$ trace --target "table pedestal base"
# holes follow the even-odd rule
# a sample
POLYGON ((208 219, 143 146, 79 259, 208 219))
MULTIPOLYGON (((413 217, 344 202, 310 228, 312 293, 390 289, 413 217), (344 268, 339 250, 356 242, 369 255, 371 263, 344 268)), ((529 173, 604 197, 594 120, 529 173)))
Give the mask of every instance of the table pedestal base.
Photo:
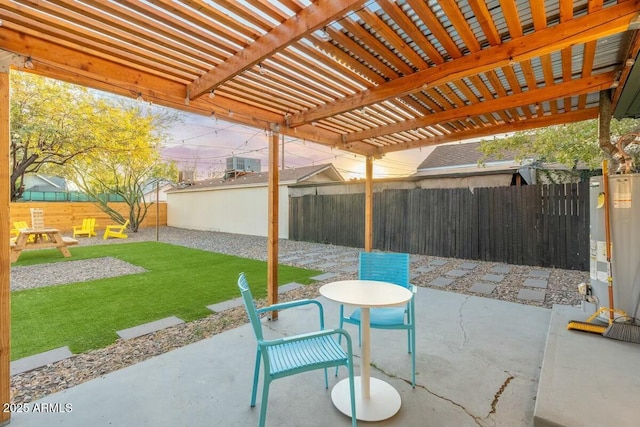
MULTIPOLYGON (((395 388, 386 382, 376 378, 370 378, 370 399, 363 399, 361 391, 361 377, 354 377, 354 382, 356 405, 356 419, 364 421, 379 421, 387 419, 396 414, 400 408, 401 404, 401 399, 399 394, 395 388)), ((349 386, 349 379, 347 378, 337 383, 333 388, 331 394, 332 400, 337 409, 346 415, 351 416, 351 412, 349 386)))

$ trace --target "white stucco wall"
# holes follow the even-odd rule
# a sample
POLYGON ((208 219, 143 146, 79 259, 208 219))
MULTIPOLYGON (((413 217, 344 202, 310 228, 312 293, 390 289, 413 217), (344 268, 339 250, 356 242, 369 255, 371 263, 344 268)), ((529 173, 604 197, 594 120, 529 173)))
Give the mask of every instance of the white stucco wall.
MULTIPOLYGON (((167 198, 167 221, 169 226, 198 230, 216 231, 240 234, 267 236, 268 232, 268 187, 264 185, 255 186, 209 189, 168 193, 167 198)), ((279 190, 279 238, 288 238, 288 221, 289 212, 288 189, 286 185, 280 185, 279 190)))

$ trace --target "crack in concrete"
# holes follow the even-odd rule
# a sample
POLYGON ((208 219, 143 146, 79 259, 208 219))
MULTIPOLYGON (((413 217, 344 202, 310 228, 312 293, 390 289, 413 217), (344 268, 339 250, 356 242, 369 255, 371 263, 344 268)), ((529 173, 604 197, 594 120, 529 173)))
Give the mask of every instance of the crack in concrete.
MULTIPOLYGON (((461 404, 456 402, 453 400, 444 396, 438 394, 432 391, 427 387, 416 382, 415 387, 422 389, 428 393, 440 399, 448 402, 464 411, 469 417, 473 419, 478 426, 483 427, 483 426, 480 422, 481 418, 472 414, 470 411, 461 404)), ((388 377, 400 380, 406 383, 411 386, 412 384, 411 380, 406 379, 387 372, 382 369, 373 363, 371 363, 370 366, 388 377)))
POLYGON ((261 322, 264 329, 277 333, 279 336, 284 337, 291 335, 291 333, 282 330, 281 328, 279 329, 276 328, 271 326, 273 321, 269 319, 265 322, 261 322))
POLYGON ((463 341, 461 347, 462 349, 467 344, 468 338, 466 331, 464 327, 463 310, 464 306, 467 302, 469 299, 468 295, 460 306, 458 315, 459 321, 459 326, 463 334, 463 341))
POLYGON ((494 398, 491 404, 491 410, 489 414, 490 415, 496 413, 497 405, 500 398, 510 382, 515 378, 513 375, 506 371, 505 372, 508 376, 502 385, 499 389, 494 396, 494 398))

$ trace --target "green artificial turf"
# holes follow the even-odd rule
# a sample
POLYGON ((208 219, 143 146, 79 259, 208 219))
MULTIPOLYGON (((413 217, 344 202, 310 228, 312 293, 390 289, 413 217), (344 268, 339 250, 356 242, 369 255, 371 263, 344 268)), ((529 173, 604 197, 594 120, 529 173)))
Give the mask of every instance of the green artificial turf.
MULTIPOLYGON (((116 331, 174 315, 188 322, 212 314, 205 306, 239 297, 237 281, 239 272, 245 272, 255 298, 266 296, 267 268, 266 262, 215 253, 157 242, 136 242, 71 248, 72 258, 62 258, 58 250, 24 251, 14 266, 97 258, 111 256, 144 268, 146 273, 11 292, 11 356, 13 360, 66 345, 75 353, 106 346, 117 340, 116 331)), ((293 282, 308 284, 319 271, 279 265, 279 284, 293 282)))

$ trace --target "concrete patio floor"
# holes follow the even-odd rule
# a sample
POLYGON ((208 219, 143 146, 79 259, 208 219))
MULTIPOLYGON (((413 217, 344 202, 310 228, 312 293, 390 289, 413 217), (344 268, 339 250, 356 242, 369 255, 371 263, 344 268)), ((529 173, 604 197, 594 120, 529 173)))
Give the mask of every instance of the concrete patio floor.
MULTIPOLYGON (((375 425, 442 426, 532 426, 536 394, 551 312, 547 309, 430 289, 420 288, 417 295, 417 386, 413 390, 410 384, 410 357, 406 351, 406 334, 398 331, 372 331, 372 375, 390 383, 401 393, 402 407, 395 416, 375 425)), ((51 409, 48 413, 13 413, 10 425, 14 427, 39 426, 252 426, 258 423, 259 406, 249 407, 256 341, 248 324, 150 359, 29 404, 29 409, 51 409)), ((351 421, 333 406, 330 396, 331 386, 347 374, 343 368, 337 379, 330 374, 330 389, 324 389, 321 371, 307 373, 275 381, 271 387, 267 417, 267 426, 348 426, 351 421)), ((284 310, 276 322, 264 322, 271 334, 288 334, 317 329, 317 316, 312 308, 284 310)), ((337 326, 338 305, 321 297, 328 328, 337 326)), ((357 349, 356 374, 359 370, 359 349, 357 349)), ((357 337, 356 328, 351 328, 352 336, 357 337)))

